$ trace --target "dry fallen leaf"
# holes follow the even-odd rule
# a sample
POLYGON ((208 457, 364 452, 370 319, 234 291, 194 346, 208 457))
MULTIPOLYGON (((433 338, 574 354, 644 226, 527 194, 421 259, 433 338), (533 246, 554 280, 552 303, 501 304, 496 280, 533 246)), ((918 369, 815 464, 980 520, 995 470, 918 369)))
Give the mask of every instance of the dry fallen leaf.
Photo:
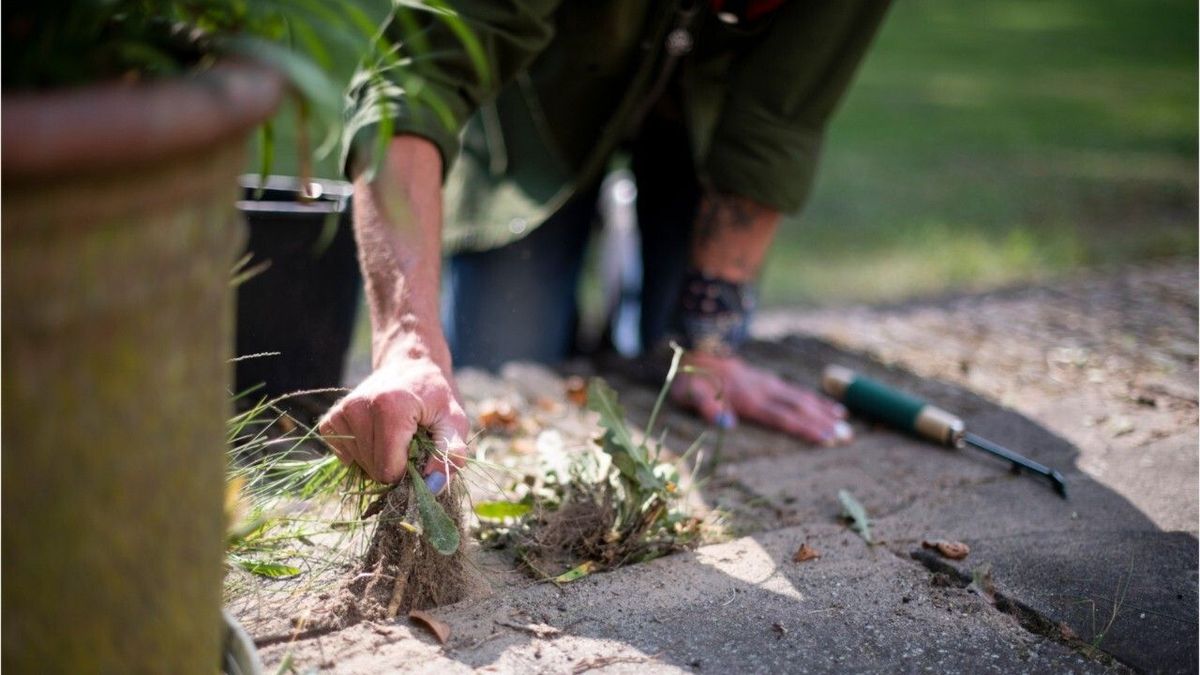
POLYGON ((822 557, 820 551, 806 543, 803 543, 792 557, 793 561, 799 563, 822 557))
POLYGON ((543 412, 554 414, 559 412, 561 408, 561 404, 557 401, 547 396, 539 396, 535 402, 536 407, 543 412))
POLYGON ((954 560, 961 560, 966 558, 970 552, 969 545, 956 541, 938 540, 936 541, 922 541, 922 547, 927 548, 934 549, 943 557, 954 560))
POLYGON ((447 642, 451 635, 451 629, 449 625, 433 616, 427 612, 420 610, 412 610, 409 614, 409 618, 417 621, 431 632, 443 646, 447 642))
POLYGON ((518 414, 514 407, 505 401, 487 400, 480 403, 479 422, 482 427, 489 431, 514 431, 518 424, 518 414))
POLYGON ((537 448, 534 440, 526 437, 522 437, 513 440, 510 449, 513 453, 520 455, 529 455, 537 453, 537 448))
POLYGON ((567 399, 576 405, 581 407, 586 406, 588 398, 587 393, 587 386, 585 381, 582 377, 576 376, 566 378, 565 385, 567 399))

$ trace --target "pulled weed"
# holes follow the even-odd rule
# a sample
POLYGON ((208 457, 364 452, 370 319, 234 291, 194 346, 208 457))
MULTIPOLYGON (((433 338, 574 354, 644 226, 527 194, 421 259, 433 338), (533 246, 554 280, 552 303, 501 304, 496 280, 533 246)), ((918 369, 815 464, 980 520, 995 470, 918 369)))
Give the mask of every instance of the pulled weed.
MULTIPOLYGON (((599 378, 592 379, 588 386, 587 407, 598 414, 602 434, 589 446, 569 455, 559 450, 543 451, 536 472, 519 477, 508 490, 511 501, 479 503, 474 509, 481 522, 478 535, 485 544, 511 547, 530 572, 560 583, 576 579, 596 571, 647 560, 698 544, 704 523, 687 511, 679 485, 680 475, 675 463, 660 461, 665 435, 655 440, 652 434, 662 406, 679 367, 683 351, 677 347, 642 440, 635 440, 615 391, 599 378), (568 570, 552 578, 546 570, 568 570)), ((703 439, 702 435, 683 456, 681 462, 697 451, 703 439)))

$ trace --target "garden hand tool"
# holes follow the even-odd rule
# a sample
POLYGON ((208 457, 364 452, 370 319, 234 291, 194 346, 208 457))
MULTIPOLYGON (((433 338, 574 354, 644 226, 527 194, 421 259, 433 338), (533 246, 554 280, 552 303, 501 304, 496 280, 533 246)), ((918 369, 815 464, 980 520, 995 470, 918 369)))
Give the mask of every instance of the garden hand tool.
POLYGON ((960 448, 969 445, 1010 462, 1014 472, 1025 471, 1046 478, 1061 497, 1067 498, 1065 481, 1059 472, 967 431, 964 422, 956 416, 909 394, 892 389, 842 366, 829 365, 822 375, 822 387, 827 394, 843 403, 849 410, 914 435, 922 437, 952 448, 960 448))

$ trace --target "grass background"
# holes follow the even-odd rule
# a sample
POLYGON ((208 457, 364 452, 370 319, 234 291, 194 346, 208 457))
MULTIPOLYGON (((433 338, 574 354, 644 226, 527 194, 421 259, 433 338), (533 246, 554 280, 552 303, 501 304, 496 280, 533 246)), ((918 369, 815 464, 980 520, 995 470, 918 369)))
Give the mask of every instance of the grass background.
MULTIPOLYGON (((762 283, 764 304, 837 304, 860 301, 890 301, 953 290, 975 290, 1045 278, 1085 267, 1197 255, 1197 3, 1193 0, 997 0, 968 4, 955 0, 903 0, 895 4, 848 97, 832 124, 813 200, 803 214, 784 223, 762 283)), ((280 123, 276 172, 296 171, 287 114, 280 123)), ((318 175, 337 176, 334 161, 318 164, 318 175)), ((378 13, 381 2, 365 0, 378 13)))
POLYGON ((764 302, 830 304, 851 301, 884 301, 951 290, 978 289, 1041 278, 1083 267, 1197 254, 1197 4, 1190 0, 994 0, 981 4, 948 0, 905 0, 896 3, 848 98, 831 126, 815 195, 804 215, 784 225, 764 280, 764 302))

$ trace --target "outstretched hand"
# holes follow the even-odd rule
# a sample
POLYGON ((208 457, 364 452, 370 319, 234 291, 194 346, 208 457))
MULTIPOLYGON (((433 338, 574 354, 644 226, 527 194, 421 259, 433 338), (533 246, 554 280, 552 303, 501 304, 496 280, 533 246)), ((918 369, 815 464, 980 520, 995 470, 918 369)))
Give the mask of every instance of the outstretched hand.
POLYGON ((750 420, 818 445, 829 446, 845 444, 853 438, 852 428, 845 421, 847 413, 843 406, 807 389, 785 381, 774 374, 750 365, 737 356, 720 356, 691 350, 684 357, 682 370, 672 386, 672 397, 677 403, 695 410, 705 419, 723 429, 732 429, 741 420, 750 420))

